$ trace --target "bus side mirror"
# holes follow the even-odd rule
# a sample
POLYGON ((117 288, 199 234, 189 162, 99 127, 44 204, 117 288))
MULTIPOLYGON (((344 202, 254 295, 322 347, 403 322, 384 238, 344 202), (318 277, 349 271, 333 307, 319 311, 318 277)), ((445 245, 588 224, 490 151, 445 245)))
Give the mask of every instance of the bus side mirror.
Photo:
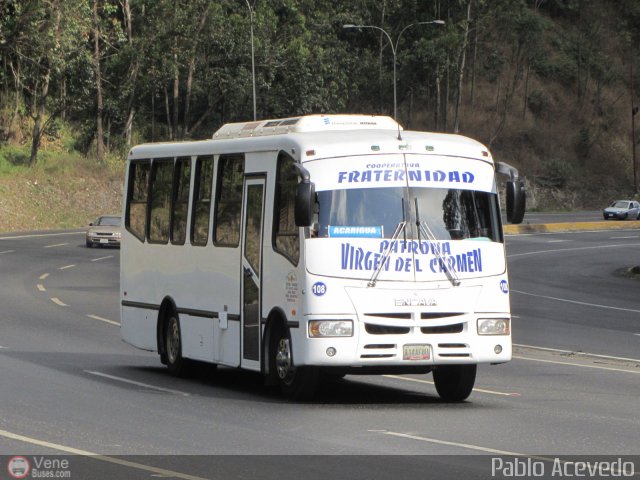
POLYGON ((525 191, 523 182, 518 180, 506 181, 506 199, 507 221, 513 224, 518 224, 522 223, 525 214, 526 200, 525 191))
POLYGON ((313 222, 315 198, 315 184, 307 180, 301 182, 297 185, 295 201, 295 224, 299 227, 309 227, 313 222))

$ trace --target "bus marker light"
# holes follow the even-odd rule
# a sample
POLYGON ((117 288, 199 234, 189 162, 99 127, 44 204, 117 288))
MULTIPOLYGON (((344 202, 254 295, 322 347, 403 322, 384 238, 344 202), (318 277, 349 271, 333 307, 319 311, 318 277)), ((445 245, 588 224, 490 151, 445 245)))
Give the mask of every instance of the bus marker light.
POLYGON ((496 354, 500 354, 502 351, 503 350, 501 345, 496 345, 494 349, 494 351, 496 354))
POLYGON ((327 356, 332 357, 337 353, 336 349, 333 347, 328 347, 326 351, 327 356))
POLYGON ((314 156, 316 155, 316 151, 312 149, 313 150, 308 150, 304 153, 306 153, 306 156, 314 156))

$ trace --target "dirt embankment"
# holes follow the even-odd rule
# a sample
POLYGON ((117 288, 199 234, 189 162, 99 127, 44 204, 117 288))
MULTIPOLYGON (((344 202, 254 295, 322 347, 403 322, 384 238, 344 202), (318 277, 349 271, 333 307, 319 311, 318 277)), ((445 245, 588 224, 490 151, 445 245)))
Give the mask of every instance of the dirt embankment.
POLYGON ((100 214, 119 214, 121 210, 122 176, 106 169, 97 169, 95 173, 79 169, 56 174, 48 174, 42 170, 36 170, 0 176, 0 232, 10 232, 84 227, 100 214))

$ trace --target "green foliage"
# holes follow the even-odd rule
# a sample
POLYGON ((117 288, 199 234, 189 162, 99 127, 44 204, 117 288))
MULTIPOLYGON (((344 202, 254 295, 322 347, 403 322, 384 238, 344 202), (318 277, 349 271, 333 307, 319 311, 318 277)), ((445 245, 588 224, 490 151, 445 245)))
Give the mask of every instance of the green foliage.
POLYGON ((559 188, 564 188, 573 175, 574 169, 572 165, 568 162, 556 158, 544 162, 542 168, 542 173, 536 179, 539 184, 546 187, 559 188))
MULTIPOLYGON (((544 164, 542 176, 564 185, 572 165, 597 164, 604 144, 621 144, 619 157, 629 157, 628 124, 629 61, 640 72, 640 2, 633 0, 600 3, 583 0, 438 0, 433 2, 413 0, 354 0, 346 3, 319 0, 249 0, 250 9, 243 0, 96 0, 97 22, 93 18, 94 0, 3 0, 0 4, 0 142, 12 142, 2 146, 2 170, 21 168, 29 154, 34 121, 40 106, 44 107, 41 161, 50 167, 51 155, 69 151, 91 156, 96 149, 97 89, 96 65, 101 67, 103 99, 102 121, 108 150, 105 162, 118 169, 131 143, 210 137, 212 132, 225 122, 252 120, 253 112, 250 30, 253 26, 258 119, 317 113, 346 112, 389 114, 393 111, 393 72, 395 47, 399 120, 411 119, 413 128, 451 130, 453 111, 460 107, 464 132, 496 147, 541 159, 551 153, 563 158, 563 168, 554 161, 544 164), (393 41, 373 28, 344 29, 345 23, 383 28, 393 41), (515 131, 535 130, 526 144, 519 143, 515 131), (446 25, 420 24, 442 18, 446 25), (577 131, 575 124, 592 126, 577 131), (97 38, 99 58, 94 57, 97 38), (49 79, 48 94, 42 90, 49 79), (471 21, 466 21, 469 4, 471 21)), ((640 92, 639 73, 635 88, 640 92)))

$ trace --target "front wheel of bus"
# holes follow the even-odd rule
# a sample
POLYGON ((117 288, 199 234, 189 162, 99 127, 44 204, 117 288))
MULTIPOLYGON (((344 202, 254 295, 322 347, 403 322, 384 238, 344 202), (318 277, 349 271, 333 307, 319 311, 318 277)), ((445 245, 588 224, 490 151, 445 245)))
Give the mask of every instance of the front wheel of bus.
POLYGON ((293 363, 293 358, 291 346, 291 339, 287 328, 277 327, 270 338, 271 344, 269 349, 270 363, 270 371, 274 373, 282 392, 289 397, 298 400, 308 399, 313 397, 317 389, 319 373, 317 368, 309 367, 296 367, 293 363))
POLYGON ((433 377, 436 389, 441 399, 447 402, 462 402, 471 394, 475 382, 477 365, 448 365, 436 367, 433 372, 433 377))
POLYGON ((168 319, 165 331, 165 344, 167 365, 169 372, 175 375, 179 375, 183 373, 185 360, 182 358, 181 343, 181 333, 179 321, 177 314, 172 313, 168 319))

